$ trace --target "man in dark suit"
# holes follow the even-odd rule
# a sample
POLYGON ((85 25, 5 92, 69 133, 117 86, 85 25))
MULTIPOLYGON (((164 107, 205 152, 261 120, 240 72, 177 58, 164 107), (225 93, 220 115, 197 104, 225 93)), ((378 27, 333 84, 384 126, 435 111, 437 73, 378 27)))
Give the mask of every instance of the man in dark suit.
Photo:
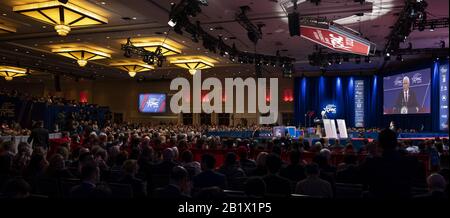
POLYGON ((46 150, 48 149, 49 143, 49 131, 46 129, 44 127, 43 121, 38 121, 35 126, 27 140, 28 144, 29 143, 33 142, 33 148, 40 147, 44 148, 46 150))
POLYGON ((291 192, 291 185, 289 180, 278 175, 278 173, 281 167, 282 163, 281 159, 280 158, 277 154, 269 154, 266 159, 266 166, 268 171, 267 175, 263 177, 263 179, 266 184, 266 194, 269 196, 279 197, 283 197, 290 196, 291 192))
POLYGON ((165 186, 164 188, 158 189, 156 190, 156 194, 157 198, 180 199, 186 199, 190 198, 190 189, 189 174, 187 170, 183 167, 181 166, 178 166, 174 167, 171 173, 170 180, 171 180, 169 185, 165 186))
POLYGON ((225 175, 218 173, 214 171, 216 161, 214 156, 210 154, 204 154, 201 158, 201 162, 202 172, 194 177, 193 179, 193 183, 194 189, 198 190, 203 188, 215 186, 219 187, 222 189, 226 189, 227 187, 227 183, 225 175))
POLYGON ((419 106, 415 93, 411 90, 410 89, 410 81, 409 77, 405 76, 403 79, 403 89, 399 94, 397 98, 396 103, 394 107, 394 112, 404 114, 408 114, 415 113, 419 112, 419 106))
POLYGON ((71 189, 70 194, 71 198, 82 198, 84 199, 92 197, 96 188, 97 182, 99 181, 100 177, 100 171, 97 164, 94 162, 90 162, 90 163, 83 166, 81 170, 81 180, 82 180, 81 184, 76 186, 71 189))
POLYGON ((379 133, 378 140, 379 146, 382 150, 382 156, 369 159, 360 166, 361 178, 364 184, 369 187, 370 197, 387 199, 410 198, 411 196, 411 189, 415 176, 417 173, 417 160, 403 155, 397 150, 398 145, 396 132, 388 129, 384 129, 379 133))

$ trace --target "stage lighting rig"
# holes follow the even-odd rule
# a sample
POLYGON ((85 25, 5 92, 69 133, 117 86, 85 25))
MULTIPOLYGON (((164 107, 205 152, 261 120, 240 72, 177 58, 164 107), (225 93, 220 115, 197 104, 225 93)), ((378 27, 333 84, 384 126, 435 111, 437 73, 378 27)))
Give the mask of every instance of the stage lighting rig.
POLYGON ((263 38, 262 37, 262 33, 261 28, 266 25, 262 24, 254 25, 249 19, 247 16, 247 12, 251 10, 249 6, 241 6, 240 8, 240 12, 236 14, 235 20, 243 27, 246 29, 249 40, 253 42, 255 44, 257 44, 258 40, 263 38))
POLYGON ((121 45, 121 49, 124 50, 124 56, 128 58, 130 58, 134 55, 136 55, 142 58, 144 62, 150 65, 154 65, 156 61, 157 64, 162 66, 162 62, 164 62, 165 58, 162 54, 161 48, 159 47, 153 52, 147 50, 142 47, 137 47, 132 44, 131 39, 132 38, 128 38, 126 43, 121 45))

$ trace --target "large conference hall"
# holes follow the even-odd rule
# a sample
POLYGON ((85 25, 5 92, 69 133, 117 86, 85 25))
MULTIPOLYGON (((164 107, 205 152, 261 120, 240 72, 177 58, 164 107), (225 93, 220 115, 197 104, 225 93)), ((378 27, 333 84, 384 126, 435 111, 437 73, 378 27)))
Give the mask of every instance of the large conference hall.
POLYGON ((44 201, 51 199, 129 200, 175 202, 181 200, 186 204, 177 205, 177 213, 209 213, 207 205, 188 205, 199 200, 237 202, 227 208, 234 212, 270 213, 277 210, 270 200, 329 202, 380 200, 410 200, 441 201, 448 199, 449 169, 448 103, 449 69, 449 0, 96 0, 1 0, 0 9, 0 200, 25 199, 44 201), (239 201, 263 202, 246 208, 236 205, 239 201))

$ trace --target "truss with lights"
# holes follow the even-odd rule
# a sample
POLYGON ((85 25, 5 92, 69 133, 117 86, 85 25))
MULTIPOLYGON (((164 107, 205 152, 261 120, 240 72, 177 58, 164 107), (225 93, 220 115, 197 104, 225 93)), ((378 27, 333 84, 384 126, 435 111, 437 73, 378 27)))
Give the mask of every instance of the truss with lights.
POLYGON ((0 66, 0 76, 5 78, 6 81, 10 81, 14 79, 12 78, 20 77, 28 75, 27 70, 22 68, 7 66, 0 66))
POLYGON ((134 46, 139 48, 143 48, 148 51, 155 53, 159 53, 164 56, 166 56, 180 54, 181 52, 180 50, 168 44, 161 42, 139 42, 137 43, 133 43, 134 46))
POLYGON ((134 63, 117 63, 109 65, 125 71, 128 72, 129 76, 131 77, 135 77, 138 72, 148 71, 151 70, 155 69, 153 66, 145 64, 140 63, 136 63, 132 62, 134 63))
POLYGON ((52 52, 67 57, 77 60, 77 63, 82 67, 86 66, 87 62, 93 60, 103 59, 107 58, 111 58, 111 55, 103 52, 87 48, 79 47, 75 48, 66 48, 52 49, 52 52))
POLYGON ((109 23, 107 19, 99 15, 78 6, 69 2, 65 4, 55 0, 53 1, 35 3, 16 6, 13 7, 13 11, 40 21, 54 25, 54 27, 57 33, 62 36, 66 36, 70 31, 72 27, 78 27, 96 25, 109 23))

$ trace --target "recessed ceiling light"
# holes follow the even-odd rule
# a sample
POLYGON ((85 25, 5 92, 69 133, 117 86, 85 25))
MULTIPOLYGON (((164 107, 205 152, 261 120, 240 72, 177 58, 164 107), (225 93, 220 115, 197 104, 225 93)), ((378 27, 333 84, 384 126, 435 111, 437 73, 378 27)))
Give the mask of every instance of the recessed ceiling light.
POLYGON ((53 43, 53 41, 49 41, 49 43, 53 43))
POLYGON ((211 31, 213 31, 215 29, 211 27, 210 30, 211 31))
POLYGON ((133 20, 136 20, 138 18, 136 17, 132 17, 133 20))
POLYGON ((103 1, 102 0, 101 4, 104 5, 107 3, 103 1))
POLYGON ((38 44, 34 44, 34 46, 38 46, 38 44))
POLYGON ((7 16, 7 14, 5 13, 1 14, 4 16, 7 16))
POLYGON ((43 27, 42 25, 42 28, 46 28, 45 24, 43 27))
POLYGON ((107 35, 106 39, 110 39, 109 35, 108 37, 107 35))

